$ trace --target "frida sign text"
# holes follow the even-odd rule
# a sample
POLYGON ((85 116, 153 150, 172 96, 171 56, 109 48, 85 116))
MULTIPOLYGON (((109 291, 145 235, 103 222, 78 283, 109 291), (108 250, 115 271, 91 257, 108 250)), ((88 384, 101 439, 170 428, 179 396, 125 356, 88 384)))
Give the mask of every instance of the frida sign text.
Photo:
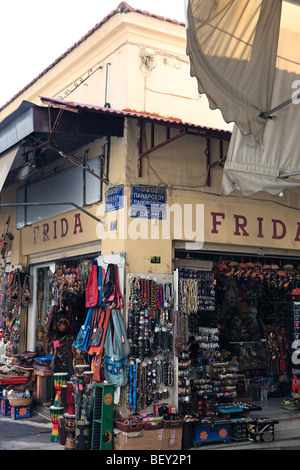
POLYGON ((33 230, 33 243, 36 244, 40 241, 44 242, 48 242, 51 240, 55 240, 59 238, 64 238, 68 235, 75 235, 84 231, 83 230, 80 215, 81 217, 80 213, 75 213, 73 219, 69 220, 65 217, 61 217, 60 219, 56 219, 51 222, 52 223, 46 222, 39 225, 34 225, 33 230))
MULTIPOLYGON (((270 235, 272 240, 284 240, 288 235, 292 235, 293 241, 300 241, 300 222, 295 221, 294 229, 292 234, 290 232, 290 225, 287 229, 287 224, 279 218, 273 218, 257 216, 255 220, 251 219, 251 224, 245 215, 237 214, 233 214, 231 221, 232 235, 239 237, 255 237, 259 239, 263 239, 267 230, 270 235)), ((226 220, 225 212, 211 212, 211 234, 219 235, 226 220)))

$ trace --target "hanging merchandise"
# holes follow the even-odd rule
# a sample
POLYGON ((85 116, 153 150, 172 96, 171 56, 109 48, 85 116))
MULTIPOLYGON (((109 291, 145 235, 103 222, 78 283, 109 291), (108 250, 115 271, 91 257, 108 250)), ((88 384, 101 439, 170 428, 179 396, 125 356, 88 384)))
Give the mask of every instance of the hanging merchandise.
POLYGON ((27 307, 31 301, 30 288, 30 276, 20 269, 19 268, 12 270, 8 267, 2 269, 0 287, 0 326, 3 330, 3 339, 6 351, 9 355, 17 353, 21 336, 21 323, 20 319, 21 313, 21 308, 22 304, 27 307), (23 300, 26 296, 25 304, 23 304, 23 300))
MULTIPOLYGON (((86 295, 94 304, 96 296, 95 279, 97 282, 97 303, 92 307, 90 307, 84 322, 80 328, 73 346, 78 350, 88 354, 91 361, 94 372, 93 379, 96 382, 102 382, 105 372, 105 360, 107 349, 105 346, 106 337, 109 331, 109 337, 115 334, 116 328, 111 317, 113 312, 115 312, 122 329, 122 349, 127 340, 120 310, 123 306, 123 302, 119 284, 119 277, 117 265, 113 264, 108 265, 105 276, 103 267, 98 265, 95 260, 92 266, 86 291, 86 295)), ((90 304, 89 300, 86 304, 90 304)), ((126 363, 125 365, 125 373, 126 371, 126 363)))
POLYGON ((8 292, 7 292, 9 300, 14 304, 16 305, 20 303, 21 299, 21 288, 20 275, 18 270, 16 271, 12 271, 9 276, 8 288, 8 292))
POLYGON ((215 307, 214 274, 210 271, 187 269, 179 269, 179 311, 175 313, 174 331, 175 353, 178 358, 178 401, 179 411, 183 414, 187 413, 204 417, 216 416, 217 412, 218 398, 222 395, 215 390, 210 374, 210 364, 219 359, 219 331, 218 326, 219 314, 215 307))
POLYGON ((89 346, 93 347, 94 346, 96 347, 100 345, 102 339, 103 333, 103 329, 105 318, 105 310, 103 310, 99 307, 96 307, 94 311, 92 322, 91 333, 90 341, 89 342, 89 346))
POLYGON ((87 308, 94 307, 97 305, 98 299, 98 281, 97 266, 97 262, 93 260, 91 270, 89 278, 85 291, 86 306, 87 308))
POLYGON ((103 290, 103 283, 104 271, 103 267, 99 266, 98 269, 98 276, 97 280, 98 290, 98 300, 97 304, 98 308, 100 306, 102 302, 103 290))
POLYGON ((21 299, 22 305, 26 307, 30 304, 31 300, 31 287, 30 283, 31 283, 31 276, 25 273, 21 273, 21 278, 22 292, 21 299))
POLYGON ((107 268, 103 285, 103 292, 102 290, 103 300, 106 302, 111 302, 114 300, 115 290, 114 268, 114 264, 109 264, 107 268))
POLYGON ((159 283, 153 280, 140 277, 131 277, 130 282, 130 292, 128 306, 128 314, 127 335, 130 348, 129 359, 129 364, 127 369, 128 377, 126 400, 128 408, 138 412, 161 400, 166 399, 169 395, 169 389, 173 384, 173 320, 172 316, 173 296, 173 286, 169 283, 159 283))
POLYGON ((93 316, 94 312, 94 308, 89 308, 86 318, 85 322, 81 327, 78 333, 76 340, 73 344, 74 347, 82 351, 86 351, 89 341, 90 335, 93 316))
POLYGON ((126 369, 129 351, 129 348, 123 323, 118 310, 113 309, 111 313, 110 322, 109 322, 105 340, 105 347, 104 374, 107 381, 116 386, 121 386, 126 385, 128 379, 127 374, 127 369, 126 369))
POLYGON ((72 335, 70 333, 70 323, 65 311, 60 309, 57 313, 55 336, 54 336, 52 346, 54 350, 52 359, 51 366, 53 373, 60 372, 64 372, 69 374, 69 378, 73 373, 73 357, 72 344, 74 340, 72 335))
POLYGON ((119 280, 118 269, 117 265, 113 264, 109 264, 106 271, 105 278, 103 284, 102 297, 104 302, 114 304, 115 308, 123 308, 123 302, 122 297, 119 286, 119 280))

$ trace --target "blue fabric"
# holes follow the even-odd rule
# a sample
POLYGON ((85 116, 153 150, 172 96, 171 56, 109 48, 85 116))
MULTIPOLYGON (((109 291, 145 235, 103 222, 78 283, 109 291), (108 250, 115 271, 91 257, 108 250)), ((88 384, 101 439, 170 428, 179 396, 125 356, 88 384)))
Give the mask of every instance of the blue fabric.
POLYGON ((126 367, 129 353, 129 345, 126 337, 124 325, 119 311, 113 309, 111 313, 111 320, 108 326, 105 341, 105 354, 104 370, 105 378, 108 382, 117 386, 121 386, 126 384, 128 380, 128 376, 126 367))
POLYGON ((103 271, 101 266, 99 267, 98 280, 98 299, 97 306, 100 306, 102 302, 102 296, 103 278, 103 271))
POLYGON ((84 325, 82 325, 78 333, 76 340, 73 344, 74 347, 79 350, 84 351, 85 351, 87 347, 90 334, 91 324, 93 316, 94 311, 94 307, 90 308, 89 308, 84 325))

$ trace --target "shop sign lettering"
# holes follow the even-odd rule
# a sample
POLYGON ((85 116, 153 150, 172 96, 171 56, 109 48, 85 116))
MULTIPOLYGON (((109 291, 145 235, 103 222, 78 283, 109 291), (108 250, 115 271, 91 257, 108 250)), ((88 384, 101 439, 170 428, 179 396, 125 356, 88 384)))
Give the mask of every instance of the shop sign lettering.
MULTIPOLYGON (((264 238, 264 231, 268 223, 268 225, 271 230, 271 238, 274 240, 281 240, 285 238, 287 234, 287 228, 285 223, 281 219, 273 218, 267 220, 262 217, 256 217, 255 225, 251 220, 251 228, 246 216, 239 214, 233 214, 233 223, 232 227, 234 236, 244 237, 255 236, 258 238, 264 238)), ((211 234, 219 234, 221 227, 225 222, 226 217, 224 212, 211 212, 211 234)), ((294 241, 300 241, 300 222, 296 222, 296 225, 294 235, 294 241)))
POLYGON ((63 217, 58 220, 53 220, 53 223, 46 222, 40 225, 35 225, 33 228, 33 243, 37 245, 38 241, 47 242, 51 240, 55 240, 59 238, 65 238, 68 234, 75 235, 83 232, 83 229, 80 216, 82 214, 78 213, 74 215, 74 219, 70 221, 67 218, 63 217))

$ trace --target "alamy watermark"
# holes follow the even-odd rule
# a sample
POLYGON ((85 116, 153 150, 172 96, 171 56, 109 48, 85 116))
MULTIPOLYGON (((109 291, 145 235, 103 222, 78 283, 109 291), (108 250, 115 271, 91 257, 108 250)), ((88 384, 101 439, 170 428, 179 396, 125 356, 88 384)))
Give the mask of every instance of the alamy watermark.
POLYGON ((100 239, 124 240, 129 238, 135 240, 141 239, 146 240, 165 240, 169 239, 178 240, 185 240, 188 242, 197 242, 197 249, 202 247, 204 242, 204 204, 183 204, 175 203, 171 205, 165 204, 158 206, 157 204, 151 205, 129 205, 126 196, 122 196, 122 200, 119 205, 120 209, 109 212, 105 212, 105 204, 98 205, 96 215, 103 221, 98 223, 96 229, 97 237, 100 239))
POLYGON ((298 339, 299 340, 294 340, 292 344, 292 349, 295 351, 292 353, 292 357, 291 359, 293 364, 295 365, 299 365, 300 363, 300 340, 298 339))
POLYGON ((291 99, 294 104, 299 104, 300 102, 300 80, 294 80, 292 83, 292 88, 296 90, 292 93, 291 99))

